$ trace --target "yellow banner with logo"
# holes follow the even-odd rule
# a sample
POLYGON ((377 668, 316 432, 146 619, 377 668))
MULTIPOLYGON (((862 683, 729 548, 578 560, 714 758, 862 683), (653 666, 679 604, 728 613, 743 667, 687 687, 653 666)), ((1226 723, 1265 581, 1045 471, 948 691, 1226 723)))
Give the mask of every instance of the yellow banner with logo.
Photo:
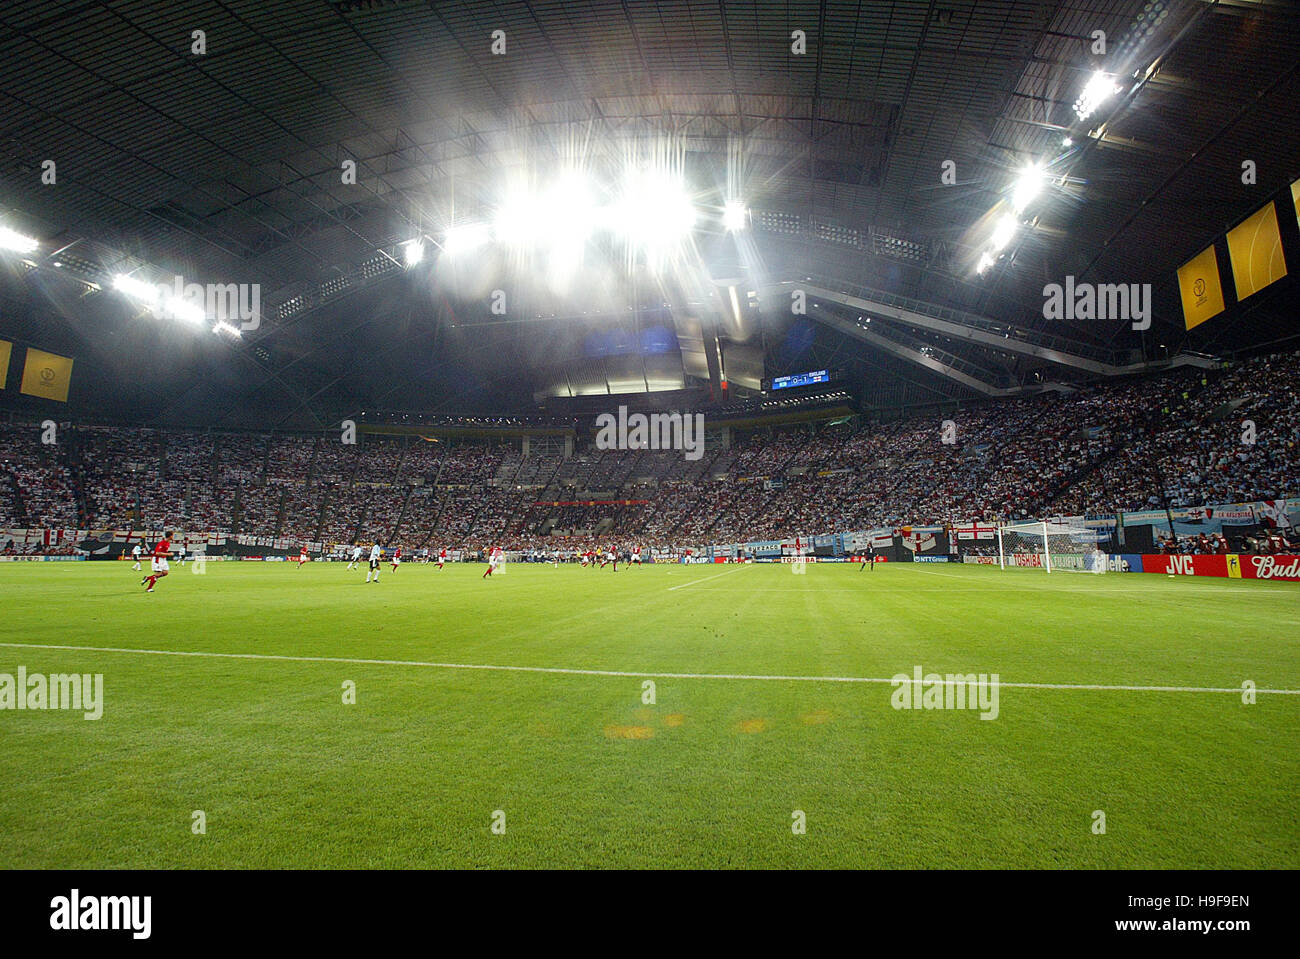
POLYGON ((8 368, 11 356, 12 348, 12 344, 7 341, 0 340, 0 389, 4 389, 6 385, 8 368))
POLYGON ((1241 578, 1241 572, 1239 556, 1236 554, 1226 554, 1227 568, 1227 574, 1229 578, 1241 578))
POLYGON ((73 363, 73 359, 31 348, 27 349, 23 377, 20 390, 25 394, 62 402, 67 402, 73 363))
POLYGON ((1271 202, 1226 234, 1238 301, 1244 300, 1287 274, 1275 203, 1271 202))
POLYGON ((1178 269, 1178 278, 1186 329, 1191 329, 1210 319, 1224 310, 1224 301, 1215 248, 1211 245, 1178 269))

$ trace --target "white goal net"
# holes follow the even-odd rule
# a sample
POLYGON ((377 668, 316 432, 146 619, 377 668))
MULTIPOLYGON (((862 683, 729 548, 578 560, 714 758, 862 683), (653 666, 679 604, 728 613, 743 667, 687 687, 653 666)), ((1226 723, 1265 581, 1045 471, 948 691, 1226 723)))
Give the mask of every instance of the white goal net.
POLYGON ((998 528, 999 565, 1003 570, 1008 567, 1041 568, 1048 572, 1061 571, 1105 573, 1107 566, 1107 557, 1099 548, 1096 530, 1047 522, 1032 522, 998 528))

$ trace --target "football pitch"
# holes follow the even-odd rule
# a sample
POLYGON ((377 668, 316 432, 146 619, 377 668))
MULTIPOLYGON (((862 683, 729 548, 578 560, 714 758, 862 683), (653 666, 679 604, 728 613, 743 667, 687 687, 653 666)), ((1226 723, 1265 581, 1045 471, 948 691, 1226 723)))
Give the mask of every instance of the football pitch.
POLYGON ((799 576, 788 565, 666 566, 612 570, 520 564, 485 582, 481 566, 405 566, 373 585, 343 564, 208 563, 202 576, 178 567, 148 596, 127 563, 0 564, 0 675, 103 674, 102 717, 64 709, 0 709, 0 867, 1083 867, 1292 867, 1299 861, 1300 593, 1294 584, 1113 574, 1103 576, 946 565, 811 565, 799 576), (900 709, 891 676, 998 674, 996 708, 900 709))

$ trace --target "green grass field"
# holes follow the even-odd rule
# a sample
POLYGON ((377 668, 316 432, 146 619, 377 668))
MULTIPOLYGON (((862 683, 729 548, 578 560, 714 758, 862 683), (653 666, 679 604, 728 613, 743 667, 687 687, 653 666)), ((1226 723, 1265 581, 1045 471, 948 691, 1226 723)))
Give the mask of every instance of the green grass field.
POLYGON ((910 672, 999 673, 1002 682, 1072 685, 1300 689, 1300 588, 1293 584, 1114 574, 1104 576, 925 565, 810 566, 802 577, 783 566, 678 566, 608 571, 517 564, 486 583, 479 567, 404 566, 375 586, 341 564, 208 564, 202 577, 178 568, 148 596, 127 563, 0 564, 0 673, 103 673, 105 706, 98 722, 69 711, 0 711, 0 867, 1294 867, 1299 860, 1300 696, 1263 693, 1249 706, 1237 692, 1003 687, 995 721, 968 710, 894 710, 889 683, 765 680, 755 676, 881 678, 910 672), (656 680, 656 704, 642 704, 644 679, 656 680), (192 833, 193 811, 205 812, 206 835, 192 833), (805 812, 806 834, 793 834, 793 811, 805 812), (344 682, 356 682, 356 704, 344 705, 344 682), (1094 810, 1105 812, 1106 833, 1093 834, 1094 810), (505 812, 505 834, 491 831, 495 810, 505 812), (450 668, 451 664, 573 671, 450 668))

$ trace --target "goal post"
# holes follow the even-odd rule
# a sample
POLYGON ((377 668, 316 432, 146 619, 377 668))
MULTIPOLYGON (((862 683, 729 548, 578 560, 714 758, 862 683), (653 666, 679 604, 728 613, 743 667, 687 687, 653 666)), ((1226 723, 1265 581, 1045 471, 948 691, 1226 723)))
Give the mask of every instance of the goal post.
POLYGON ((1087 528, 1045 521, 1036 521, 1005 526, 998 529, 999 567, 1041 568, 1049 573, 1056 571, 1104 573, 1107 567, 1106 556, 1099 549, 1097 531, 1087 528))

